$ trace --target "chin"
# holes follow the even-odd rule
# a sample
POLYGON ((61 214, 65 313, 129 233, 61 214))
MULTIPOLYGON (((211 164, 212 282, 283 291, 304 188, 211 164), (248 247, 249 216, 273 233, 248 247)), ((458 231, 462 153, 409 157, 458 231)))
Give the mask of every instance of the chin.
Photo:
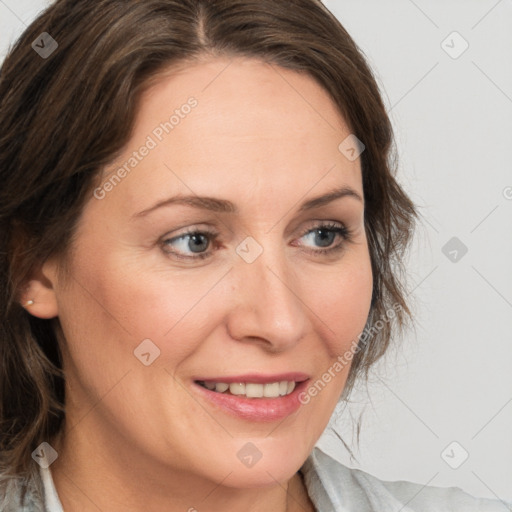
POLYGON ((300 467, 293 467, 289 465, 284 466, 282 462, 279 466, 267 465, 267 466, 248 468, 243 468, 235 470, 222 482, 222 486, 242 489, 274 487, 277 483, 284 483, 291 479, 300 467))
POLYGON ((310 453, 299 449, 296 441, 288 443, 274 439, 260 440, 248 441, 237 444, 234 457, 223 457, 222 463, 215 468, 215 481, 226 477, 222 484, 228 487, 239 488, 261 488, 275 486, 277 482, 286 482, 298 471, 310 453))

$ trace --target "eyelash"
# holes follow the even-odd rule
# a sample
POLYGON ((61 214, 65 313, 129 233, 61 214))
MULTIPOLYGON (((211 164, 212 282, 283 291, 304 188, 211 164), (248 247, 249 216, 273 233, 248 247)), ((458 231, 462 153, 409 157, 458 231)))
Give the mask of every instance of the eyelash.
MULTIPOLYGON (((315 255, 330 255, 335 253, 344 249, 345 243, 351 243, 353 234, 350 229, 341 224, 329 223, 322 223, 305 231, 300 237, 301 238, 318 230, 333 232, 342 237, 343 241, 337 245, 328 249, 312 250, 305 249, 306 251, 315 255)), ((188 236, 201 235, 206 235, 210 237, 213 244, 218 237, 219 233, 206 229, 201 231, 192 229, 183 233, 176 237, 162 240, 163 251, 180 260, 186 260, 190 261, 197 260, 203 260, 211 256, 211 251, 203 253, 197 253, 196 256, 184 256, 172 251, 168 251, 164 248, 172 243, 188 236)))

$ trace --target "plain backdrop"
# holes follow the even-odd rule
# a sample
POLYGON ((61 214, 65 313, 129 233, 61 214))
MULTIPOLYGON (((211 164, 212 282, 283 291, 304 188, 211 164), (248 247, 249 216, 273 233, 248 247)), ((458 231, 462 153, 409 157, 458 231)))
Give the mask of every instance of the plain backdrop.
MULTIPOLYGON (((334 416, 319 445, 347 465, 359 468, 385 480, 407 480, 444 487, 457 486, 476 496, 512 499, 512 29, 512 0, 325 0, 325 4, 332 10, 365 54, 379 82, 394 127, 400 160, 398 178, 420 210, 421 220, 407 264, 409 273, 408 296, 416 318, 416 327, 395 343, 396 348, 376 369, 367 388, 357 388, 351 403, 334 416), (354 423, 362 412, 359 450, 355 442, 354 423), (339 436, 353 449, 356 460, 351 459, 339 436)), ((0 62, 11 44, 48 2, 32 0, 0 0, 0 62)))

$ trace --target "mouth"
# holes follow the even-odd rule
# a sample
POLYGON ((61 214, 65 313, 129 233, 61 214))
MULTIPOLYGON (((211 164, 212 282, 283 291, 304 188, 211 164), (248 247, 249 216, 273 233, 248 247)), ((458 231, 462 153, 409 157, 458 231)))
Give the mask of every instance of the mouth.
POLYGON ((281 420, 297 411, 302 405, 299 399, 300 394, 310 379, 308 375, 301 373, 289 373, 272 376, 247 375, 232 377, 218 377, 194 379, 194 388, 201 398, 217 411, 221 411, 245 420, 256 421, 264 421, 268 422, 281 420))

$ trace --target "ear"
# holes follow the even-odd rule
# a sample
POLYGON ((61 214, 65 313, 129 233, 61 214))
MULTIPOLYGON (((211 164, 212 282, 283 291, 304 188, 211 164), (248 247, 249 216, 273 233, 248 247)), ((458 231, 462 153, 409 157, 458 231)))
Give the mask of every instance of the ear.
POLYGON ((34 271, 24 287, 20 299, 21 305, 31 314, 36 317, 43 319, 50 319, 58 316, 58 304, 55 290, 57 283, 57 266, 52 262, 44 262, 46 263, 34 271))

